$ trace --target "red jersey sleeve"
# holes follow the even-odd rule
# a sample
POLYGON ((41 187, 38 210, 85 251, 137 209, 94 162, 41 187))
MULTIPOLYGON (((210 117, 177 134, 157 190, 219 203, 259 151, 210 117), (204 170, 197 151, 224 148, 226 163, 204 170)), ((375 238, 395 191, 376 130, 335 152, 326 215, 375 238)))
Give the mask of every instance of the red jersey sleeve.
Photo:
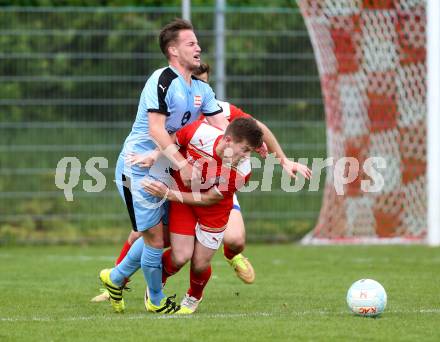
POLYGON ((229 104, 230 108, 230 118, 229 120, 231 121, 237 118, 242 117, 247 118, 252 117, 251 115, 246 113, 239 108, 231 104, 229 104))
POLYGON ((188 135, 188 131, 186 128, 182 128, 176 132, 176 141, 177 145, 185 147, 186 146, 187 146, 190 140, 190 138, 188 135))

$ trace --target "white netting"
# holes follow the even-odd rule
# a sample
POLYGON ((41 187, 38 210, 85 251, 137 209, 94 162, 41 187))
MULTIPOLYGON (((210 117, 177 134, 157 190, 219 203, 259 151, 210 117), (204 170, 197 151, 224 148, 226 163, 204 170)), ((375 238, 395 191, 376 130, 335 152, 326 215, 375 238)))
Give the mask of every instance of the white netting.
POLYGON ((306 240, 314 242, 339 241, 372 241, 383 239, 393 239, 397 241, 419 241, 425 238, 427 225, 426 220, 426 69, 425 0, 298 0, 312 41, 320 75, 326 113, 328 156, 337 159, 344 156, 357 158, 360 165, 360 173, 355 181, 345 186, 343 196, 337 194, 334 187, 332 169, 328 173, 320 216, 316 227, 306 240), (387 163, 386 169, 381 170, 385 184, 380 192, 366 193, 361 190, 361 181, 369 178, 362 170, 362 165, 368 157, 383 157, 387 163))

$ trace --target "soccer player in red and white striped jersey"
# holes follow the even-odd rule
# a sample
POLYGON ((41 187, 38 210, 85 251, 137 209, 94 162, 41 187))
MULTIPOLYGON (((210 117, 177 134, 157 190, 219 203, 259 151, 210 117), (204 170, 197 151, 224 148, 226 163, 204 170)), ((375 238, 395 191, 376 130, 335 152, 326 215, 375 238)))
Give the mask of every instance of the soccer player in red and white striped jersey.
POLYGON ((145 189, 153 195, 171 200, 169 214, 169 227, 171 248, 163 254, 163 282, 168 277, 174 274, 191 259, 190 282, 190 287, 183 300, 178 314, 190 314, 195 311, 202 297, 204 288, 209 280, 211 273, 210 261, 221 244, 223 237, 233 205, 233 194, 246 183, 251 174, 250 153, 261 146, 263 133, 254 119, 250 118, 237 118, 230 123, 225 132, 202 121, 193 123, 176 133, 176 143, 181 146, 180 152, 192 166, 202 171, 202 184, 195 183, 189 188, 184 185, 178 172, 172 176, 176 181, 177 189, 169 189, 162 183, 158 181, 145 181, 145 189))

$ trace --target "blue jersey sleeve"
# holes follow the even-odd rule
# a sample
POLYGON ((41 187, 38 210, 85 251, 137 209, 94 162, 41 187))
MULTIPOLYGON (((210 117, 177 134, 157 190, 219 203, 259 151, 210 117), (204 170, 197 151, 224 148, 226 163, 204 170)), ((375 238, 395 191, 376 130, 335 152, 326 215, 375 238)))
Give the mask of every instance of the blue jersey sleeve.
POLYGON ((210 116, 218 114, 222 112, 223 111, 219 104, 218 104, 213 91, 211 87, 206 83, 204 83, 204 91, 203 102, 201 108, 201 112, 206 116, 210 116))
POLYGON ((157 71, 148 79, 144 89, 144 105, 147 109, 148 112, 155 112, 169 116, 170 114, 169 108, 170 106, 169 102, 171 97, 168 95, 172 80, 175 78, 174 73, 168 69, 162 69, 157 71))

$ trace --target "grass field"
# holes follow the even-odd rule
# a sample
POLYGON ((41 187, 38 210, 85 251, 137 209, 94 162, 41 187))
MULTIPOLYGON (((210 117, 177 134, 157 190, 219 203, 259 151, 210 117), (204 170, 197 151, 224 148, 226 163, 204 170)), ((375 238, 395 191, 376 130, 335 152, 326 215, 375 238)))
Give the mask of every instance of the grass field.
MULTIPOLYGON (((127 311, 121 315, 115 314, 108 303, 90 304, 89 299, 97 293, 99 286, 97 275, 100 268, 111 266, 117 246, 0 247, 0 288, 1 294, 0 341, 139 341, 143 340, 186 341, 232 341, 304 340, 435 341, 440 340, 438 325, 440 320, 440 250, 419 246, 359 247, 306 247, 294 245, 250 245, 247 252, 255 267, 257 274, 256 283, 250 286, 241 284, 219 254, 213 264, 213 276, 197 313, 191 317, 159 316, 144 312, 142 298, 144 287, 140 271, 131 282, 132 291, 125 294, 127 311), (380 281, 388 292, 388 305, 383 315, 377 319, 356 317, 349 313, 345 303, 346 291, 353 281, 368 277, 380 281)), ((186 269, 169 281, 166 290, 168 294, 176 293, 181 297, 189 284, 186 269)))

